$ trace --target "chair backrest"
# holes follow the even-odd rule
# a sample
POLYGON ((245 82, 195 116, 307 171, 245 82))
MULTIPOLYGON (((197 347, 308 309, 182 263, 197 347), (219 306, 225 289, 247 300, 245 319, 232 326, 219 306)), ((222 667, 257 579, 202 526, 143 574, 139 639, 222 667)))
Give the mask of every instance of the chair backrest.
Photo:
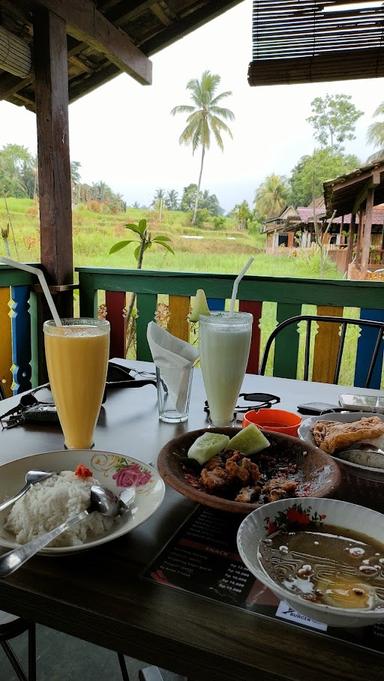
MULTIPOLYGON (((328 337, 328 345, 324 335, 322 341, 323 345, 322 353, 330 367, 326 379, 322 379, 312 374, 311 379, 329 382, 335 384, 339 383, 340 370, 344 352, 346 335, 348 327, 353 326, 362 329, 370 329, 367 344, 367 336, 364 340, 364 368, 362 373, 361 361, 358 367, 356 353, 355 380, 354 384, 363 387, 377 387, 377 379, 372 386, 374 373, 381 376, 383 356, 383 345, 384 321, 348 318, 333 316, 305 315, 299 315, 289 318, 278 324, 267 340, 260 367, 259 373, 264 375, 266 370, 270 352, 276 337, 280 336, 289 329, 292 334, 292 327, 296 326, 303 321, 305 325, 305 335, 303 365, 303 380, 310 380, 311 339, 313 340, 313 334, 314 322, 330 329, 333 324, 333 328, 328 337)), ((286 350, 289 352, 289 343, 286 350)), ((316 346, 316 334, 314 340, 316 346)))

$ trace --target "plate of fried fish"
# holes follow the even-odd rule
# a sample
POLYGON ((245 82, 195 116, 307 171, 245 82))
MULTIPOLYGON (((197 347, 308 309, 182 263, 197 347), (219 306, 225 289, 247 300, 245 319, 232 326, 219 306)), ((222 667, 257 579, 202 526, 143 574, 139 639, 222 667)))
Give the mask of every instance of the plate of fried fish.
POLYGON ((303 421, 298 432, 300 438, 309 443, 318 447, 325 452, 339 459, 358 465, 384 469, 384 414, 361 412, 345 413, 331 412, 321 416, 308 418, 303 421))
POLYGON ((345 413, 331 412, 321 416, 308 418, 302 421, 298 433, 299 437, 306 443, 319 447, 324 453, 328 453, 341 467, 343 478, 343 498, 384 512, 384 414, 361 412, 345 413))

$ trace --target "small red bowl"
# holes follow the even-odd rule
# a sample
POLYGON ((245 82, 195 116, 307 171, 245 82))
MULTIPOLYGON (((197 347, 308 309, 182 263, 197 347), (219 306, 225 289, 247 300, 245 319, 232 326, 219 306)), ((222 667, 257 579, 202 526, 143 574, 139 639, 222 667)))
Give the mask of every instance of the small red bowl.
POLYGON ((245 413, 242 425, 243 428, 252 423, 262 429, 277 432, 296 437, 302 419, 299 415, 285 410, 270 408, 272 409, 266 409, 252 410, 245 413))

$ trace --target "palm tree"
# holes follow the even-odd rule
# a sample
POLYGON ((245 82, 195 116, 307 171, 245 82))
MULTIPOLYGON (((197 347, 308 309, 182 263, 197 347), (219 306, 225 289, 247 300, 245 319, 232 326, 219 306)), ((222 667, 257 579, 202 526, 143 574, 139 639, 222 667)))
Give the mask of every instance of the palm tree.
POLYGON ((287 204, 288 192, 287 184, 285 178, 278 175, 273 174, 266 177, 262 184, 257 188, 254 201, 255 205, 255 212, 258 219, 263 220, 267 218, 277 216, 287 204))
POLYGON ((166 200, 165 198, 165 203, 166 207, 170 210, 177 210, 178 208, 178 194, 176 190, 172 189, 167 192, 166 200))
MULTIPOLYGON (((368 162, 376 160, 382 160, 384 156, 384 122, 382 119, 381 121, 377 121, 371 124, 368 129, 368 133, 367 137, 369 142, 379 148, 377 151, 368 158, 368 162)), ((377 108, 374 113, 374 117, 383 116, 384 114, 384 102, 382 102, 377 108)))
POLYGON ((216 95, 216 93, 221 79, 219 75, 205 71, 202 75, 201 80, 193 79, 188 82, 186 88, 189 90, 193 105, 178 105, 172 109, 171 114, 184 113, 188 114, 186 126, 179 139, 180 144, 192 145, 192 154, 200 146, 202 150, 200 168, 197 190, 192 220, 192 224, 195 224, 198 205, 205 154, 209 148, 212 134, 221 150, 225 150, 221 134, 226 131, 232 138, 232 132, 224 121, 229 120, 234 120, 234 115, 232 111, 220 106, 221 101, 232 94, 229 90, 216 95))

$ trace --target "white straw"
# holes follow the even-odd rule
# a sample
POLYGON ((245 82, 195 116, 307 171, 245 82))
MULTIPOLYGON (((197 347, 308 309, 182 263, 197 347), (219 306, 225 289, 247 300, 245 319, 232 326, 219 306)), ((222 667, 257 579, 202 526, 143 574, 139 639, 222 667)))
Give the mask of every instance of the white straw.
POLYGON ((237 297, 238 287, 241 280, 251 265, 254 260, 254 257, 249 258, 249 259, 244 267, 234 281, 232 293, 230 304, 230 314, 233 314, 234 310, 235 302, 237 297))
POLYGON ((52 315, 54 321, 57 326, 63 326, 59 316, 51 294, 45 278, 43 272, 38 268, 16 261, 4 256, 0 256, 0 262, 18 269, 24 270, 32 274, 36 275, 38 279, 46 299, 52 315))

